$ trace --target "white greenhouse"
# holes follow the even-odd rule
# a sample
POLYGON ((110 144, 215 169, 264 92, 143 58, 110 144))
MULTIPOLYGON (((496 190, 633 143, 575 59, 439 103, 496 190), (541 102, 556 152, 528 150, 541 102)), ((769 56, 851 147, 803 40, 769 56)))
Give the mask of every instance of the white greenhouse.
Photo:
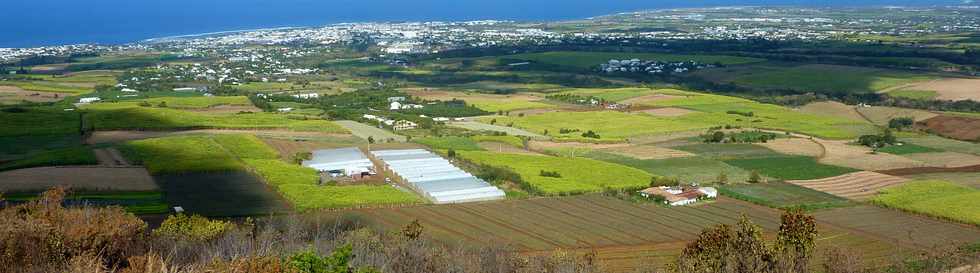
POLYGON ((433 202, 438 204, 471 202, 503 199, 505 195, 503 191, 492 185, 460 169, 447 160, 426 150, 418 149, 411 149, 407 150, 384 150, 371 152, 375 157, 384 162, 384 168, 391 171, 403 181, 411 187, 433 202))

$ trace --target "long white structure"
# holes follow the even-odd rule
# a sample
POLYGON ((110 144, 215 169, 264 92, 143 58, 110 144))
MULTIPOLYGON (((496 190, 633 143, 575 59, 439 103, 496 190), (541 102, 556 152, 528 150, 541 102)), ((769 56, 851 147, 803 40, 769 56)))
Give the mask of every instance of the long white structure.
POLYGON ((384 162, 384 168, 391 171, 405 182, 412 188, 433 202, 438 204, 471 202, 502 199, 506 196, 502 190, 458 168, 442 157, 422 149, 411 149, 407 150, 384 150, 371 152, 376 158, 384 162))
POLYGON ((368 171, 374 167, 373 162, 365 156, 361 150, 352 146, 351 148, 345 148, 326 150, 317 150, 312 153, 312 160, 302 161, 302 165, 308 167, 316 169, 321 172, 341 172, 345 175, 349 176, 368 171))

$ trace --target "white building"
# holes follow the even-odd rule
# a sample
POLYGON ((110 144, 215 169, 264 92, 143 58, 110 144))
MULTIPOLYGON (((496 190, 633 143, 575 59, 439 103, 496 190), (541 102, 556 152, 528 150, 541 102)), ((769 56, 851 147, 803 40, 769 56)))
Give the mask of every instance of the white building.
POLYGON ((345 148, 326 150, 317 150, 313 152, 311 160, 302 161, 303 166, 312 168, 322 172, 329 173, 342 174, 346 176, 352 176, 365 173, 373 173, 374 163, 365 156, 359 148, 352 147, 350 148, 345 148))
POLYGON ((79 99, 79 103, 89 103, 101 101, 101 98, 97 97, 89 97, 85 98, 81 98, 79 99))

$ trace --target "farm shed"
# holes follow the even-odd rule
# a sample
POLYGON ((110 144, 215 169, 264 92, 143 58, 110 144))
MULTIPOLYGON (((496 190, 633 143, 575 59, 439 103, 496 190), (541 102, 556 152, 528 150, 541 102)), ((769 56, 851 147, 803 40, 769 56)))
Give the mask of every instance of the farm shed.
POLYGON ((316 169, 321 172, 338 172, 343 174, 349 176, 365 172, 370 172, 373 168, 373 162, 365 156, 363 152, 359 149, 354 147, 346 148, 324 150, 317 150, 312 153, 312 160, 303 161, 301 165, 316 169))
POLYGON ((408 150, 385 150, 372 152, 373 156, 384 162, 384 170, 390 170, 400 179, 416 191, 437 204, 470 202, 503 199, 505 195, 503 191, 476 177, 460 169, 447 160, 426 150, 418 149, 410 149, 408 150))

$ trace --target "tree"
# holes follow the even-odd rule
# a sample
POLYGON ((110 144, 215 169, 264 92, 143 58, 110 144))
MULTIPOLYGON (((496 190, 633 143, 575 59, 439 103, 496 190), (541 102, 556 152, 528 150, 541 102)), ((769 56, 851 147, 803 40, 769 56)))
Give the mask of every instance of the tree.
POLYGON ((405 226, 402 230, 402 235, 411 240, 416 240, 420 238, 424 230, 424 228, 418 219, 415 219, 414 221, 405 226))
POLYGON ((762 181, 762 180, 761 176, 757 170, 752 170, 749 177, 747 181, 749 183, 758 183, 762 181))
POLYGON ((456 152, 455 150, 450 148, 447 152, 447 157, 451 159, 454 159, 456 156, 456 152))
POLYGON ((157 106, 157 107, 164 108, 168 107, 166 102, 165 101, 161 101, 157 106))
POLYGON ((375 138, 374 140, 373 136, 369 136, 367 140, 369 143, 370 144, 374 144, 375 142, 375 138))
POLYGON ((776 251, 780 253, 785 260, 791 264, 792 272, 804 273, 806 272, 815 247, 815 239, 817 235, 816 222, 814 217, 806 214, 800 209, 791 209, 783 213, 781 217, 781 223, 777 237, 776 247, 776 251))
POLYGON ((898 118, 894 118, 889 121, 889 128, 894 129, 901 131, 902 129, 911 127, 914 123, 914 119, 910 117, 900 117, 898 118))
POLYGON ((726 173, 725 172, 721 172, 718 176, 716 180, 716 182, 722 185, 725 185, 729 183, 728 177, 726 173))

